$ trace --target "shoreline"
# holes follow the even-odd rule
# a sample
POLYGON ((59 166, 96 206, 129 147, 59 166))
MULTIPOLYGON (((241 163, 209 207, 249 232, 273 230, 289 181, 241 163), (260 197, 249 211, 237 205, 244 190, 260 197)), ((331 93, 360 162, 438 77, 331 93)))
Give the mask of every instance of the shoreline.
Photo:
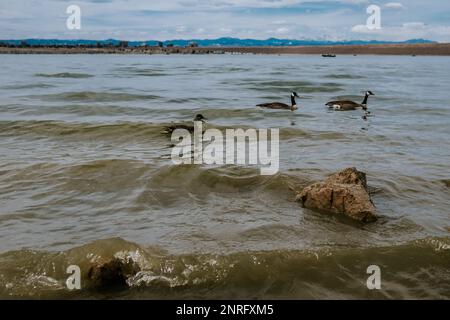
POLYGON ((167 47, 163 48, 159 47, 105 47, 101 48, 83 47, 0 47, 0 54, 145 54, 231 54, 272 54, 283 55, 281 54, 308 55, 315 54, 320 55, 324 54, 347 55, 391 55, 410 56, 414 55, 419 56, 450 56, 450 43, 438 44, 419 44, 355 45, 321 46, 303 46, 281 47, 167 47))

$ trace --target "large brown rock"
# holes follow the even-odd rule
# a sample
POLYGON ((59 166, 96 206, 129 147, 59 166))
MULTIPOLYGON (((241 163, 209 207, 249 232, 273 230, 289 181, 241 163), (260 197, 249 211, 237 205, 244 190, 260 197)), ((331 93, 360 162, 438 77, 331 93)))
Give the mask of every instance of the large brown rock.
POLYGON ((306 187, 298 194, 297 199, 305 207, 310 209, 333 214, 342 214, 356 220, 364 222, 371 222, 377 220, 375 207, 368 192, 367 182, 365 173, 359 171, 355 168, 349 168, 330 176, 323 182, 318 182, 306 187))

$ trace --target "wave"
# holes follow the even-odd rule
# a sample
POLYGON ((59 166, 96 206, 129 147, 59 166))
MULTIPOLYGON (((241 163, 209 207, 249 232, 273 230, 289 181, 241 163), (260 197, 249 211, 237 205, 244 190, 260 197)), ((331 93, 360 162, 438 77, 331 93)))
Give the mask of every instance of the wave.
MULTIPOLYGON (((44 137, 59 138, 98 139, 121 142, 127 139, 133 139, 133 141, 151 141, 148 139, 163 139, 168 142, 171 138, 161 133, 168 123, 125 122, 105 123, 76 123, 56 121, 32 121, 0 121, 0 136, 6 136, 15 137, 21 135, 38 139, 44 137)), ((337 132, 333 132, 312 130, 305 130, 293 128, 282 128, 280 131, 280 139, 284 140, 302 138, 313 140, 343 140, 347 138, 346 134, 337 132)), ((217 116, 227 117, 232 114, 238 117, 245 116, 250 111, 239 111, 235 112, 231 110, 225 111, 216 110, 211 112, 217 116)), ((214 128, 218 129, 224 133, 226 129, 252 129, 252 127, 246 126, 220 126, 209 123, 206 128, 214 128)), ((181 123, 190 124, 190 122, 179 122, 181 123)), ((140 112, 144 113, 146 111, 142 110, 140 112)))
POLYGON ((319 93, 324 92, 329 93, 338 92, 342 90, 342 85, 334 82, 318 83, 306 81, 290 81, 282 80, 262 81, 251 80, 241 83, 246 87, 251 90, 262 91, 273 93, 285 92, 298 91, 301 93, 319 93))
MULTIPOLYGON (((40 199, 40 204, 44 207, 53 207, 55 197, 61 199, 60 205, 72 206, 71 201, 92 195, 93 190, 99 194, 109 194, 122 204, 126 213, 132 207, 162 209, 188 207, 200 205, 215 211, 219 207, 227 210, 226 202, 213 203, 211 197, 219 197, 225 199, 232 199, 236 196, 243 197, 249 201, 248 208, 255 210, 269 207, 277 211, 281 208, 294 211, 302 209, 293 202, 295 195, 294 190, 300 191, 307 185, 326 177, 328 172, 300 169, 279 172, 272 176, 262 176, 258 166, 218 165, 171 165, 170 160, 170 148, 161 143, 161 148, 155 152, 155 158, 160 159, 162 164, 134 159, 113 158, 89 161, 81 161, 73 163, 59 162, 43 162, 31 165, 19 164, 4 166, 0 172, 0 180, 2 184, 2 190, 5 194, 27 189, 30 181, 40 181, 41 189, 33 192, 34 199, 40 199), (134 191, 128 194, 124 190, 134 191)), ((405 206, 405 201, 420 208, 424 207, 422 195, 426 191, 428 204, 442 203, 443 188, 442 181, 433 181, 405 176, 383 178, 376 172, 370 172, 371 193, 379 209, 379 213, 386 221, 404 217, 403 211, 392 212, 391 204, 405 206)), ((408 224, 408 232, 418 231, 417 224, 408 224)), ((2 215, 0 221, 15 219, 14 215, 2 215)), ((396 228, 405 223, 391 221, 396 228)), ((404 233, 396 230, 396 238, 401 237, 404 233)), ((438 209, 445 211, 445 202, 438 209)), ((34 211, 26 209, 27 214, 34 211)), ((124 143, 130 140, 125 137, 124 143)), ((242 208, 241 213, 248 209, 242 208)))
POLYGON ((203 197, 211 193, 226 194, 245 192, 265 192, 284 199, 286 194, 290 194, 291 186, 302 186, 306 185, 306 180, 296 176, 279 173, 273 176, 262 176, 257 168, 229 165, 218 167, 195 165, 168 165, 157 167, 151 163, 136 160, 116 159, 105 159, 73 164, 49 163, 41 163, 25 166, 15 166, 9 170, 0 170, 0 178, 4 184, 3 188, 5 192, 10 191, 8 187, 15 188, 31 180, 37 180, 55 185, 54 194, 72 192, 90 194, 95 184, 95 192, 114 192, 122 190, 126 187, 140 192, 134 201, 148 204, 166 202, 173 205, 177 202, 192 199, 187 195, 194 194, 203 197), (158 201, 154 201, 156 196, 158 201))
POLYGON ((339 299, 450 299, 450 273, 447 266, 450 256, 450 238, 440 238, 432 237, 392 246, 360 248, 328 248, 313 250, 280 250, 249 252, 237 252, 225 254, 191 253, 175 255, 157 247, 146 247, 118 238, 100 240, 62 252, 23 250, 7 252, 0 255, 0 298, 144 298, 219 299, 270 298, 317 299, 331 298, 339 299), (78 265, 81 271, 81 290, 69 292, 65 284, 68 275, 65 269, 70 265, 78 265), (367 268, 372 264, 381 268, 381 290, 368 290, 366 286, 367 268), (108 277, 92 267, 102 265, 110 269, 113 275, 108 277))
POLYGON ((445 187, 450 188, 450 179, 443 179, 439 181, 441 182, 441 183, 445 185, 445 187))
POLYGON ((168 73, 164 72, 164 69, 154 68, 152 69, 146 68, 128 67, 130 66, 126 67, 120 67, 113 70, 115 73, 111 74, 114 76, 125 77, 132 77, 136 76, 141 77, 158 77, 170 75, 168 73))
MULTIPOLYGON (((189 103, 189 102, 194 103, 206 103, 204 104, 213 103, 218 103, 216 104, 225 103, 229 103, 230 99, 215 98, 205 97, 183 97, 181 98, 169 98, 165 100, 166 102, 170 104, 174 104, 189 103)), ((188 111, 192 113, 191 109, 188 111)))
POLYGON ((353 74, 331 74, 326 76, 325 77, 325 78, 334 79, 363 79, 367 77, 353 74))
POLYGON ((2 89, 11 90, 31 89, 43 89, 57 87, 54 85, 43 83, 34 83, 32 84, 22 84, 10 85, 1 87, 2 89))
POLYGON ((12 136, 21 135, 25 135, 38 138, 45 137, 73 137, 91 139, 105 139, 109 140, 129 138, 132 137, 136 139, 147 139, 156 135, 162 137, 161 132, 163 125, 127 122, 123 123, 104 124, 84 123, 72 123, 53 121, 14 121, 10 122, 0 122, 0 135, 12 136))
POLYGON ((90 78, 95 76, 90 74, 84 73, 76 73, 64 72, 62 73, 39 73, 35 74, 36 77, 55 78, 72 78, 77 79, 90 78))
MULTIPOLYGON (((237 99, 226 100, 220 99, 193 98, 181 99, 176 99, 172 98, 163 101, 165 103, 174 105, 169 108, 161 108, 160 104, 152 104, 151 108, 143 106, 121 106, 120 104, 110 103, 98 104, 94 101, 85 103, 78 103, 75 101, 66 104, 42 105, 38 107, 20 104, 8 105, 1 105, 0 112, 11 112, 23 116, 37 116, 57 114, 67 114, 85 116, 118 116, 123 117, 124 115, 131 116, 145 116, 150 120, 156 117, 159 119, 166 119, 184 121, 193 119, 195 114, 200 113, 204 115, 209 119, 211 123, 220 118, 225 119, 239 118, 248 122, 249 118, 253 122, 256 120, 261 120, 269 116, 272 117, 286 118, 286 114, 282 112, 265 112, 260 108, 253 106, 249 108, 211 108, 199 107, 212 101, 218 105, 239 100, 237 99), (177 108, 177 104, 181 101, 185 103, 190 103, 198 105, 196 109, 177 108)), ((277 96, 267 98, 263 97, 262 99, 277 100, 277 96)), ((306 114, 299 114, 300 117, 313 117, 306 114)))
POLYGON ((68 92, 53 94, 31 95, 25 97, 30 98, 38 99, 46 101, 68 101, 91 102, 103 102, 126 101, 151 100, 159 99, 159 96, 144 94, 117 93, 107 92, 102 92, 82 91, 80 92, 68 92))
POLYGON ((68 115, 66 114, 90 117, 91 116, 99 116, 103 117, 110 116, 117 116, 121 117, 126 116, 147 116, 157 114, 163 110, 149 109, 144 107, 118 106, 119 105, 105 104, 101 105, 97 104, 91 104, 71 104, 47 106, 42 106, 38 108, 30 108, 29 106, 19 105, 15 105, 13 111, 22 116, 41 116, 42 114, 49 115, 57 115, 61 114, 68 115))
MULTIPOLYGON (((233 73, 239 73, 250 72, 254 70, 253 68, 239 67, 226 67, 222 68, 217 68, 213 69, 209 72, 205 72, 207 73, 216 74, 221 74, 226 73, 224 74, 233 73)), ((203 72, 206 70, 200 70, 203 72)))
POLYGON ((291 185, 303 183, 304 182, 295 177, 279 173, 273 176, 262 176, 257 169, 230 165, 214 168, 204 168, 194 165, 177 165, 175 166, 166 166, 161 168, 150 178, 148 187, 157 189, 172 188, 183 190, 187 193, 192 192, 202 194, 211 192, 226 193, 232 193, 249 191, 266 190, 278 191, 281 193, 286 193, 291 185))

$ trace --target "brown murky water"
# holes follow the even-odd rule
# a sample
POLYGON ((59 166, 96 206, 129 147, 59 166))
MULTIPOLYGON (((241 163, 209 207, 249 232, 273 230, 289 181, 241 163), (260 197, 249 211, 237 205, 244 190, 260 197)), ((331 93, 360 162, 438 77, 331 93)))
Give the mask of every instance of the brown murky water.
POLYGON ((3 56, 0 65, 0 297, 179 298, 450 298, 450 292, 450 163, 450 92, 450 57, 388 57, 362 56, 331 59, 309 56, 30 56, 3 56), (280 172, 273 176, 260 176, 258 168, 241 166, 174 165, 170 159, 170 140, 160 133, 164 124, 190 121, 198 112, 209 119, 208 128, 280 128, 280 172), (381 219, 370 225, 353 224, 299 208, 289 187, 299 188, 350 165, 366 172, 381 219), (129 281, 129 288, 107 292, 88 289, 70 293, 65 286, 66 267, 71 264, 79 265, 85 278, 90 260, 114 256, 134 258, 144 271, 129 281), (368 101, 373 117, 363 122, 360 112, 329 112, 324 103, 335 98, 362 99, 362 90, 372 90, 376 95, 368 101), (288 103, 291 90, 301 95, 297 112, 261 110, 254 106, 259 103, 280 100, 288 103), (382 269, 382 290, 374 292, 366 288, 366 268, 374 263, 382 269))

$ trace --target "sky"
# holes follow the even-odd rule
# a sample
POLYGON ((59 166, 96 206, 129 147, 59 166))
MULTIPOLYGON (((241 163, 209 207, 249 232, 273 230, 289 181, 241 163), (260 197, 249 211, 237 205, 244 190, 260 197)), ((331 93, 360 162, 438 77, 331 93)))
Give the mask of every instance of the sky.
POLYGON ((450 42, 450 0, 382 0, 378 1, 364 0, 181 0, 45 0, 0 0, 0 39, 50 38, 55 39, 106 39, 139 40, 206 39, 226 37, 261 39, 271 38, 319 40, 374 40, 397 41, 422 38, 442 42, 450 42), (66 21, 70 15, 66 12, 68 5, 77 5, 81 10, 81 30, 71 30, 67 28, 66 21), (366 23, 370 15, 366 10, 371 4, 380 7, 381 29, 368 29, 366 23))

